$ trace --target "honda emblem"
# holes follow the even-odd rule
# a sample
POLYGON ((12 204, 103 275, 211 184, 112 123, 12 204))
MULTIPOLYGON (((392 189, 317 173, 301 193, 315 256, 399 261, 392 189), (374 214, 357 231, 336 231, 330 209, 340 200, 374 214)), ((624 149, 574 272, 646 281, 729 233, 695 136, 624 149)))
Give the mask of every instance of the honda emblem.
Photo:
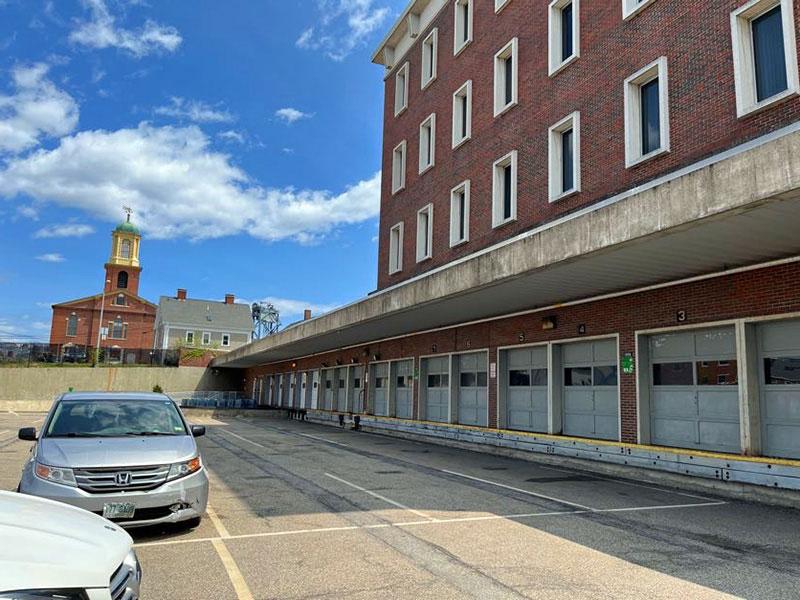
POLYGON ((130 484, 131 480, 131 472, 119 472, 115 474, 115 480, 117 485, 121 486, 125 486, 130 484))

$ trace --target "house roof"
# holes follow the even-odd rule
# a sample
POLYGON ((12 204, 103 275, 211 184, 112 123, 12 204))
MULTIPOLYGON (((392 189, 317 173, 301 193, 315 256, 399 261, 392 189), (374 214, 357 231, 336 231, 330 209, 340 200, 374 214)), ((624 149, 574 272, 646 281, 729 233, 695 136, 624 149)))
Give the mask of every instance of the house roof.
MULTIPOLYGON (((111 299, 116 295, 123 294, 127 297, 137 300, 142 303, 151 307, 156 307, 156 305, 142 297, 131 293, 129 291, 122 289, 117 290, 105 293, 106 297, 106 304, 110 306, 111 299)), ((100 293, 85 297, 52 304, 52 308, 74 306, 75 304, 87 302, 91 300, 98 300, 102 297, 100 293)), ((117 307, 121 309, 126 307, 117 307)))
POLYGON ((173 297, 161 296, 159 301, 158 318, 163 323, 169 325, 195 326, 199 329, 206 327, 236 331, 251 331, 252 327, 251 308, 245 304, 227 304, 223 302, 209 300, 193 299, 179 300, 173 297))

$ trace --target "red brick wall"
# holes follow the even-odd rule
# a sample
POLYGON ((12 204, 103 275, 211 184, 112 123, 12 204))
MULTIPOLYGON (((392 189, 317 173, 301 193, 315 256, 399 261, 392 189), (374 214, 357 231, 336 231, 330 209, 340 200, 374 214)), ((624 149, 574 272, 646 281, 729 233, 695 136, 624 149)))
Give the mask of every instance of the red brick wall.
POLYGON ((122 265, 106 264, 106 280, 110 280, 110 283, 106 283, 105 290, 108 292, 117 290, 118 275, 122 270, 128 273, 128 285, 124 290, 134 295, 138 295, 141 268, 122 265))
MULTIPOLYGON (((50 343, 61 345, 68 343, 91 346, 96 346, 100 317, 100 298, 87 300, 74 306, 57 306, 53 308, 50 338, 50 343), (66 336, 68 316, 74 311, 79 319, 76 337, 66 336)), ((141 349, 152 348, 156 311, 156 307, 139 300, 128 298, 128 306, 117 306, 112 304, 115 295, 109 294, 106 298, 103 320, 105 327, 119 315, 128 324, 126 340, 108 338, 100 343, 103 347, 118 346, 122 348, 141 349)))
MULTIPOLYGON (((578 338, 578 325, 586 325, 585 337, 620 334, 620 354, 631 353, 635 356, 635 331, 720 321, 729 319, 800 312, 800 262, 786 265, 751 271, 573 306, 431 332, 280 363, 248 369, 245 373, 244 390, 252 390, 253 379, 266 374, 320 369, 323 362, 333 367, 338 359, 345 366, 354 358, 361 364, 376 353, 383 360, 415 357, 415 367, 419 367, 419 356, 471 350, 475 351, 489 349, 490 361, 497 361, 497 348, 514 345, 533 343, 578 338), (541 321, 543 316, 556 316, 557 329, 542 331, 541 321), (686 311, 687 321, 678 324, 677 311, 686 311)), ((637 442, 636 376, 620 374, 621 410, 623 442, 637 442)), ((489 380, 489 404, 490 426, 496 426, 497 404, 495 379, 489 380)), ((414 385, 414 416, 418 415, 419 390, 414 385)))
POLYGON ((407 56, 397 59, 397 68, 410 61, 409 109, 394 118, 394 72, 386 79, 378 288, 382 288, 471 253, 571 211, 610 196, 798 120, 800 116, 800 98, 795 97, 761 112, 738 120, 736 113, 729 13, 744 4, 746 0, 657 0, 632 19, 623 22, 620 0, 584 0, 581 4, 580 58, 551 79, 548 74, 547 0, 513 0, 496 16, 491 0, 474 1, 474 40, 458 57, 453 56, 453 2, 449 2, 430 27, 438 26, 438 77, 424 90, 420 90, 421 34, 407 56), (626 170, 624 161, 623 86, 624 79, 663 55, 668 57, 671 153, 626 170), (575 110, 581 111, 582 192, 554 204, 548 201, 548 128, 575 110), (519 154, 517 221, 495 230, 491 228, 491 164, 515 148, 519 154), (498 118, 493 117, 493 55, 513 37, 519 37, 519 104, 498 118), (470 243, 449 249, 449 190, 465 179, 471 179, 470 243), (451 150, 452 93, 470 78, 473 82, 472 139, 457 149, 451 150), (433 259, 415 264, 416 211, 431 201, 434 205, 433 259), (418 176, 419 124, 431 113, 436 112, 436 166, 418 176), (405 221, 403 272, 388 276, 388 243, 390 226, 405 221), (407 142, 406 190, 391 195, 392 149, 405 138, 407 142))

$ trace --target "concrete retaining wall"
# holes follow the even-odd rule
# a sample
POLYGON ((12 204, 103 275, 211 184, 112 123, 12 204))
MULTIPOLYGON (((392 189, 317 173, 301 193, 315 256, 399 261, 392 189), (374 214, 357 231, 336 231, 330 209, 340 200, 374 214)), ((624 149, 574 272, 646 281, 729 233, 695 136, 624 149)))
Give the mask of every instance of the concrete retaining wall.
POLYGON ((150 391, 158 384, 165 392, 203 390, 238 390, 241 386, 241 378, 235 372, 194 367, 164 368, 152 367, 54 367, 32 368, 0 368, 0 411, 47 411, 54 398, 71 388, 76 391, 150 391))

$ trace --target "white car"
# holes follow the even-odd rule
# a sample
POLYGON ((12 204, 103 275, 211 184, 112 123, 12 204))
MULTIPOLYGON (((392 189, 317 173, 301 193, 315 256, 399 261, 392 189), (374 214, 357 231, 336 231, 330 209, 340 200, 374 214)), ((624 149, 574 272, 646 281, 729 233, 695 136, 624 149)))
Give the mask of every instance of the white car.
POLYGON ((141 570, 133 546, 133 540, 122 528, 88 511, 53 501, 0 490, 0 600, 138 600, 141 579, 141 570))

